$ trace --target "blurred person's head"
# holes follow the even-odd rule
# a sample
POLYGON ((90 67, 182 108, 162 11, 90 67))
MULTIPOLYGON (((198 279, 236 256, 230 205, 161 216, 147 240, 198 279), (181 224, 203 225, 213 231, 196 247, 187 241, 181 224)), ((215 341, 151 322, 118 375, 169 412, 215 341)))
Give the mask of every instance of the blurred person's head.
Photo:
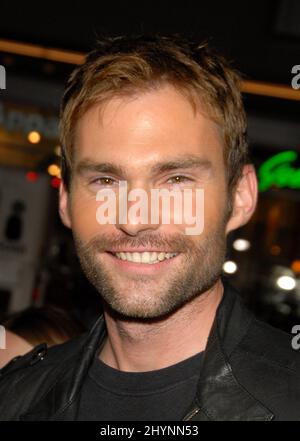
POLYGON ((43 343, 47 343, 48 347, 62 343, 78 335, 84 331, 85 327, 76 319, 64 310, 56 306, 50 305, 42 307, 30 307, 17 313, 12 314, 5 319, 2 324, 6 330, 6 349, 0 350, 0 367, 7 363, 11 359, 18 355, 22 355, 38 344, 43 343))
POLYGON ((64 224, 72 229, 78 254, 84 271, 91 282, 101 294, 104 302, 116 312, 128 318, 158 318, 173 311, 211 287, 219 280, 226 252, 226 237, 229 232, 247 223, 255 208, 257 185, 254 169, 247 162, 246 121, 240 90, 240 77, 224 58, 212 51, 207 44, 198 44, 179 37, 160 37, 122 37, 102 40, 88 56, 85 63, 74 70, 68 82, 61 109, 62 181, 60 192, 60 213, 64 224), (204 189, 204 229, 201 234, 185 235, 185 222, 178 225, 146 222, 117 222, 99 225, 96 214, 99 203, 96 197, 99 190, 111 189, 119 199, 118 186, 121 181, 126 181, 129 189, 142 189, 149 193, 150 189, 193 190, 192 205, 194 215, 196 208, 195 189, 204 189))

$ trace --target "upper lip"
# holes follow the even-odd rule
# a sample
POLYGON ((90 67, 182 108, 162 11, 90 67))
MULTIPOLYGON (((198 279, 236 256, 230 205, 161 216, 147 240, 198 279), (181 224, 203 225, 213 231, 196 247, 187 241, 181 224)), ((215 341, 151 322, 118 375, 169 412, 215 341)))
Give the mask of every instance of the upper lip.
POLYGON ((175 251, 164 250, 160 249, 146 248, 123 248, 121 249, 116 249, 106 250, 109 252, 113 253, 128 252, 132 253, 137 252, 141 253, 146 252, 159 252, 170 253, 174 253, 175 251))

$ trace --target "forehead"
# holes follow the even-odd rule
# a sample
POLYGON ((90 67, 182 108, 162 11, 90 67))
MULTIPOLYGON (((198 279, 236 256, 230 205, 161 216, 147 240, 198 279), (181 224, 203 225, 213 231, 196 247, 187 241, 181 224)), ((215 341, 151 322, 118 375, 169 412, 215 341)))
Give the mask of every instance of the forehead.
POLYGON ((138 94, 126 97, 115 97, 103 104, 94 105, 78 121, 75 133, 75 159, 87 158, 98 160, 114 160, 135 163, 147 160, 155 161, 165 155, 169 157, 173 155, 191 155, 195 154, 222 157, 223 153, 223 142, 220 128, 213 122, 199 105, 196 112, 189 100, 181 93, 171 86, 166 86, 158 90, 138 94))

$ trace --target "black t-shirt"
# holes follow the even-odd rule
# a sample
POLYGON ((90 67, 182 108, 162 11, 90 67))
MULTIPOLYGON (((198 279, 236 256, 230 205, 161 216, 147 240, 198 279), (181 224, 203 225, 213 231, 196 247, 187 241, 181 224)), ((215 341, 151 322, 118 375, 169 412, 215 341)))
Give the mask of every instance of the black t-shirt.
POLYGON ((194 399, 202 362, 203 351, 198 354, 171 366, 157 370, 144 372, 126 372, 115 369, 102 362, 98 357, 93 361, 81 392, 78 420, 101 421, 179 421, 184 418, 194 399))

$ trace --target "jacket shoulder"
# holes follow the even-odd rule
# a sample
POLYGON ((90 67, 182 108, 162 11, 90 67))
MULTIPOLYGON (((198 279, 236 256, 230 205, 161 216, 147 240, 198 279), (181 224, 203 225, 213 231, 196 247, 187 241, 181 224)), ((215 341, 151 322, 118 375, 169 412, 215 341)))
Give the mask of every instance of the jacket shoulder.
POLYGON ((275 420, 299 420, 300 386, 299 374, 300 370, 300 351, 292 348, 292 338, 294 337, 287 333, 277 329, 255 318, 254 318, 246 334, 238 346, 230 356, 231 365, 236 378, 239 383, 270 410, 275 416, 275 420))
POLYGON ((83 334, 66 342, 48 348, 45 343, 38 345, 25 355, 15 358, 0 370, 0 420, 12 419, 11 409, 15 415, 18 415, 36 401, 43 397, 60 377, 66 373, 70 367, 74 364, 74 360, 80 355, 81 350, 84 346, 87 334, 83 334))
POLYGON ((280 368, 287 369, 293 371, 299 371, 300 367, 300 350, 295 350, 293 346, 293 335, 276 328, 256 317, 244 302, 238 291, 226 282, 227 303, 231 305, 231 309, 227 309, 225 320, 226 326, 225 338, 223 342, 225 351, 229 359, 246 356, 248 355, 255 360, 271 364, 280 368), (228 345, 227 339, 233 343, 228 345))
POLYGON ((279 368, 285 369, 296 372, 300 370, 300 350, 294 350, 292 343, 293 335, 276 328, 254 317, 246 335, 239 346, 239 350, 262 359, 267 363, 275 365, 279 368))
POLYGON ((3 378, 13 374, 22 375, 29 368, 33 366, 37 365, 34 370, 39 370, 39 368, 46 368, 54 363, 61 362, 76 354, 80 349, 85 338, 86 334, 82 334, 66 342, 49 347, 48 347, 46 343, 42 343, 36 346, 30 351, 22 356, 18 356, 14 358, 0 370, 0 385, 3 378))

